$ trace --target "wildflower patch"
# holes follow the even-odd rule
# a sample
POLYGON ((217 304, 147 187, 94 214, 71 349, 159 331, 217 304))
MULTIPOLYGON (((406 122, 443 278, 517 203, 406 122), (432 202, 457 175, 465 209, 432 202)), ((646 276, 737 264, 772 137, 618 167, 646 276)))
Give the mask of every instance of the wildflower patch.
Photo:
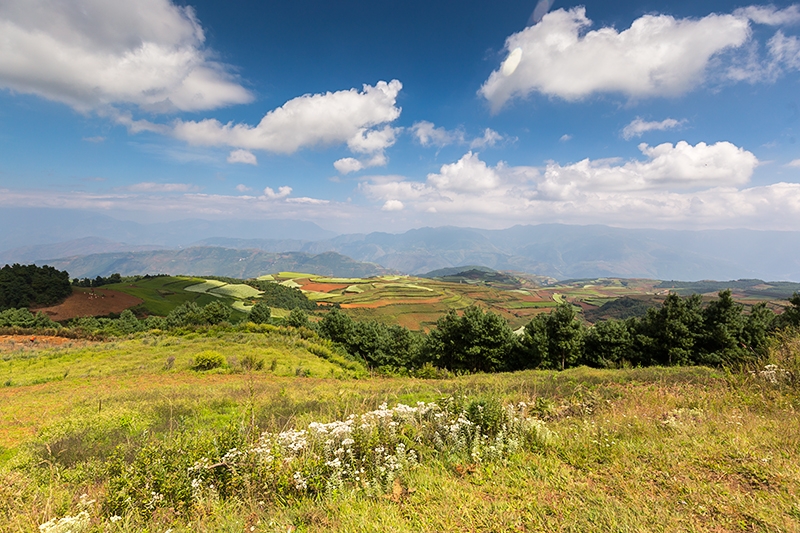
POLYGON ((426 459, 436 458, 453 463, 479 463, 501 460, 521 449, 535 449, 550 444, 557 436, 540 420, 530 415, 526 403, 503 406, 491 400, 463 400, 448 398, 438 403, 397 404, 393 409, 384 404, 375 410, 328 423, 312 422, 306 428, 262 433, 255 442, 247 443, 243 435, 234 432, 215 438, 192 450, 191 441, 182 439, 177 457, 168 450, 147 449, 146 455, 127 465, 117 464, 110 486, 109 512, 121 513, 134 509, 152 511, 158 507, 187 508, 210 499, 247 496, 265 500, 279 500, 336 494, 343 491, 355 491, 371 497, 389 495, 390 499, 400 499, 413 492, 400 482, 401 474, 426 459), (154 469, 153 456, 174 458, 172 465, 160 464, 154 469), (148 480, 146 489, 130 486, 129 480, 148 480), (160 471, 164 484, 154 483, 153 469, 160 471), (137 472, 140 466, 150 468, 150 472, 137 472))

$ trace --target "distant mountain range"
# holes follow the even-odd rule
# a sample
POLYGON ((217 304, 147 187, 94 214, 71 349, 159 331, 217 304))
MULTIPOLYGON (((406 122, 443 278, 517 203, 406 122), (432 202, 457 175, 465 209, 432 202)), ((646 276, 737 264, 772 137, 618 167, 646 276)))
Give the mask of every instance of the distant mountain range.
MULTIPOLYGON (((384 269, 417 275, 440 269, 473 265, 564 279, 575 278, 618 277, 685 280, 757 278, 771 280, 800 281, 800 232, 737 230, 680 231, 549 224, 513 227, 499 231, 456 227, 421 228, 397 234, 379 233, 337 235, 311 222, 290 220, 252 221, 216 221, 194 220, 145 224, 118 220, 108 216, 64 210, 0 209, 0 227, 11 229, 0 233, 0 263, 31 262, 68 265, 72 276, 93 276, 117 271, 131 273, 177 273, 173 265, 180 265, 180 272, 208 275, 231 275, 235 272, 264 273, 276 268, 277 259, 265 259, 272 254, 298 253, 279 264, 319 265, 321 275, 333 273, 331 264, 339 262, 344 270, 384 269), (353 259, 353 265, 343 260, 310 259, 330 251, 353 259), (219 252, 221 248, 252 251, 242 257, 233 252, 219 252)), ((283 265, 281 270, 310 269, 283 265)))
POLYGON ((202 276, 223 276, 239 278, 252 278, 268 273, 287 271, 303 272, 340 277, 368 277, 391 272, 378 265, 360 262, 334 252, 329 252, 313 255, 300 252, 272 253, 256 250, 240 250, 216 247, 192 247, 187 249, 97 254, 42 261, 61 270, 67 270, 72 278, 106 276, 117 272, 124 276, 152 274, 184 274, 202 276))
POLYGON ((490 230, 450 227, 416 229, 400 234, 377 233, 342 235, 333 238, 303 243, 266 239, 216 238, 201 242, 220 246, 239 248, 255 248, 273 251, 297 250, 312 253, 335 251, 361 261, 374 262, 388 268, 411 274, 420 274, 439 269, 469 265, 481 265, 497 270, 513 270, 561 279, 574 278, 619 277, 686 280, 755 278, 800 281, 800 232, 732 230, 683 231, 615 228, 604 226, 578 226, 547 224, 532 226, 517 226, 503 230, 490 230))

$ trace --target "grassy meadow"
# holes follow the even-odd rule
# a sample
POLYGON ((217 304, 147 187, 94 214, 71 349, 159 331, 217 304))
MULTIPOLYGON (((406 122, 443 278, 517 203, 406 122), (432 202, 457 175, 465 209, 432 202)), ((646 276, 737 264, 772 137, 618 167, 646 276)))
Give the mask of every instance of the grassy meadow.
MULTIPOLYGON (((77 531, 113 532, 290 531, 800 531, 800 400, 796 381, 740 369, 735 372, 698 367, 598 370, 581 367, 562 372, 542 371, 421 378, 372 376, 324 340, 291 328, 253 326, 236 330, 217 328, 166 335, 152 332, 104 343, 0 345, 0 490, 0 532, 77 531), (366 413, 383 420, 375 432, 353 437, 362 454, 375 460, 371 475, 344 477, 337 486, 313 473, 341 472, 311 454, 311 445, 250 476, 252 465, 236 455, 264 458, 264 431, 277 444, 283 437, 366 413), (203 462, 204 484, 179 492, 186 469, 183 459, 203 462), (392 414, 394 405, 430 405, 451 406, 428 417, 392 414), (447 428, 432 433, 428 425, 447 415, 462 428, 453 444, 442 444, 447 428), (413 451, 414 460, 399 460, 400 453, 374 455, 387 441, 413 451), (218 368, 198 371, 196 363, 211 354, 225 359, 218 368), (520 418, 506 418, 497 406, 518 405, 520 418), (137 484, 153 488, 152 498, 139 495, 137 484), (515 420, 524 422, 522 430, 506 429, 515 420), (491 431, 494 416, 504 428, 491 431), (164 465, 184 465, 172 472, 164 465)), ((772 350, 772 362, 796 372, 800 342, 789 336, 772 350)), ((323 442, 317 452, 332 454, 323 442)))

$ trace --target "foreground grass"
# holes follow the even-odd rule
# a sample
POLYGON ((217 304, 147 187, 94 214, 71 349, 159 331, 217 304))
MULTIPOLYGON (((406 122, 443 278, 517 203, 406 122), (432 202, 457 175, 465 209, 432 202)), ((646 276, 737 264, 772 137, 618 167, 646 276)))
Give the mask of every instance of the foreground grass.
POLYGON ((310 353, 289 344, 280 349, 278 339, 262 335, 247 342, 224 337, 163 338, 155 345, 141 337, 110 345, 27 353, 26 359, 5 361, 20 383, 0 389, 5 466, 0 467, 0 532, 38 531, 38 524, 85 510, 91 515, 90 531, 342 531, 800 531, 800 401, 794 388, 773 385, 746 373, 734 375, 703 368, 659 368, 604 371, 580 368, 558 373, 535 371, 434 380, 403 378, 352 379, 326 376, 328 362, 318 359, 312 377, 297 377, 289 370, 310 353), (187 514, 160 507, 145 513, 127 513, 114 523, 101 507, 108 489, 99 466, 119 445, 140 440, 167 443, 181 435, 201 435, 216 431, 281 430, 306 427, 311 421, 328 422, 373 409, 381 403, 435 401, 448 396, 498 399, 502 403, 526 401, 559 437, 545 447, 522 449, 493 462, 428 452, 418 466, 402 473, 399 484, 386 495, 369 495, 355 487, 317 498, 291 497, 221 499, 207 494, 187 514), (191 353, 212 348, 229 357, 244 350, 276 350, 286 358, 286 370, 200 373, 189 370, 191 353), (5 431, 22 416, 35 418, 22 434, 5 431), (169 352, 177 355, 171 369, 163 364, 169 352), (35 383, 42 375, 62 378, 35 383), (91 364, 98 372, 84 376, 91 364))

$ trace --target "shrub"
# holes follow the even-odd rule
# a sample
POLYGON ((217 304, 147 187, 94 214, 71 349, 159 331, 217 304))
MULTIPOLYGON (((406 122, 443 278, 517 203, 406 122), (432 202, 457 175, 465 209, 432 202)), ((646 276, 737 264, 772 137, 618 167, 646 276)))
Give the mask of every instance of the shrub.
POLYGON ((224 356, 218 352, 211 350, 207 350, 197 354, 194 358, 194 362, 191 368, 198 371, 205 371, 221 367, 223 367, 226 363, 224 356))
POLYGON ((266 303, 262 302, 257 302, 252 308, 250 312, 249 319, 252 322, 258 324, 269 323, 271 316, 271 309, 266 303))

